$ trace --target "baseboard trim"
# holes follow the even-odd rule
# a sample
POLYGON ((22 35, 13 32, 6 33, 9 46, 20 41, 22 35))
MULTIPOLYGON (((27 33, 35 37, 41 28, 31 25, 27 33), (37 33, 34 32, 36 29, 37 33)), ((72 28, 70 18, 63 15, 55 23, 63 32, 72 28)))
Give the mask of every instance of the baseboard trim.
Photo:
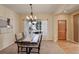
POLYGON ((72 40, 66 40, 75 44, 79 44, 79 43, 72 40))

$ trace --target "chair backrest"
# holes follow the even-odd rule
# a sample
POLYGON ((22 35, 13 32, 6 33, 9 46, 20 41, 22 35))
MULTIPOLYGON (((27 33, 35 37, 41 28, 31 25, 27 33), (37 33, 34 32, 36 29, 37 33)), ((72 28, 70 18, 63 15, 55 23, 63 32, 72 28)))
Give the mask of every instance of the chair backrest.
POLYGON ((15 33, 15 37, 17 46, 19 46, 17 42, 18 41, 17 36, 15 33))
POLYGON ((25 38, 24 32, 22 32, 22 37, 25 38))
POLYGON ((32 37, 33 35, 32 40, 32 42, 34 42, 38 43, 39 39, 39 34, 33 34, 32 37))
POLYGON ((18 40, 17 37, 16 33, 15 36, 16 42, 18 40))
MULTIPOLYGON (((16 42, 21 39, 24 39, 24 33, 22 32, 23 33, 15 34, 15 36, 16 42)), ((17 44, 18 46, 18 43, 17 44)))
POLYGON ((20 39, 23 39, 25 37, 23 31, 22 33, 16 34, 15 33, 15 37, 16 41, 20 39))
POLYGON ((41 45, 42 39, 42 35, 41 33, 39 40, 39 48, 41 45))

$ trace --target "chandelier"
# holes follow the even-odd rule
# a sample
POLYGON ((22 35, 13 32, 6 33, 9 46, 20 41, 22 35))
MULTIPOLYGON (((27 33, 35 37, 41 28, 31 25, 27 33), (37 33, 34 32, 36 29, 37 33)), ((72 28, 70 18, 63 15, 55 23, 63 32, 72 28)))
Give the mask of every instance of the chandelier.
POLYGON ((32 4, 29 4, 29 5, 31 9, 30 16, 26 16, 26 19, 31 20, 36 20, 37 18, 38 17, 34 16, 33 11, 32 4))

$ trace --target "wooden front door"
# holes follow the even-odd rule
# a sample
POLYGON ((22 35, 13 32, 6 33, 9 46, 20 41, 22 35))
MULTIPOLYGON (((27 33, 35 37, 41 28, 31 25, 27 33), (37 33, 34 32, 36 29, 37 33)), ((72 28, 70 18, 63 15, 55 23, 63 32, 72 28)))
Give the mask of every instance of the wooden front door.
POLYGON ((58 40, 66 40, 66 20, 58 20, 58 40))

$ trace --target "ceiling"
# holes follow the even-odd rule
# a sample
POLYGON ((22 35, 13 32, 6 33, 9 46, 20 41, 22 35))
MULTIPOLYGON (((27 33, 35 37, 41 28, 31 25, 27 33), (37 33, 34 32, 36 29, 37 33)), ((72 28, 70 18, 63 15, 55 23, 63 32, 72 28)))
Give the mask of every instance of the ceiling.
MULTIPOLYGON (((31 5, 33 6, 33 13, 36 13, 34 14, 39 13, 37 14, 42 13, 48 14, 51 13, 55 14, 60 13, 71 13, 75 11, 79 10, 79 4, 35 4, 31 5)), ((30 7, 29 4, 4 4, 2 5, 10 9, 11 9, 17 13, 22 14, 29 14, 31 10, 30 11, 30 7)))

